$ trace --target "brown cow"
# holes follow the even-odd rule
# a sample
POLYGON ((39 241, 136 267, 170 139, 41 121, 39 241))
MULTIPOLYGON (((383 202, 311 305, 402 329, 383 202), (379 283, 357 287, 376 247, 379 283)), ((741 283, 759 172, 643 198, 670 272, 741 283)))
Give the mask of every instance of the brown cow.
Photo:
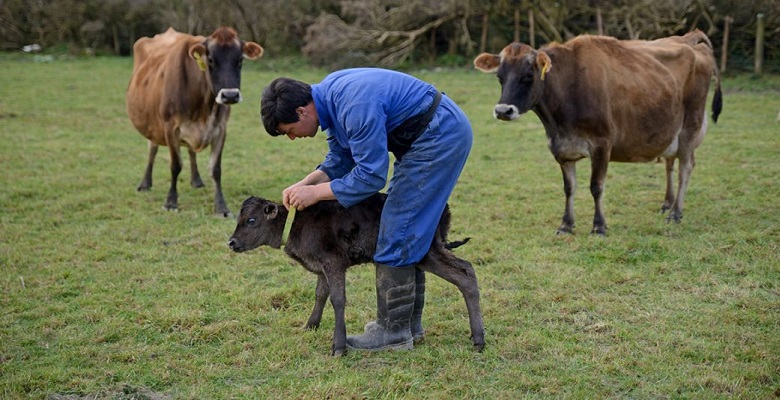
POLYGON ((622 41, 608 37, 583 35, 562 44, 554 43, 536 50, 522 43, 511 43, 498 55, 483 53, 474 60, 476 68, 485 72, 495 72, 502 87, 501 97, 494 110, 495 117, 502 120, 513 120, 529 110, 534 111, 545 127, 549 148, 562 170, 566 200, 564 213, 558 233, 572 233, 575 224, 573 204, 576 185, 575 162, 590 156, 592 171, 590 188, 595 204, 595 210, 592 233, 605 235, 607 226, 602 207, 602 196, 609 161, 646 162, 661 157, 666 159, 666 195, 661 212, 671 210, 666 220, 679 222, 682 217, 684 197, 694 163, 694 150, 701 144, 707 128, 706 101, 711 79, 716 77, 716 88, 712 105, 712 117, 715 122, 722 108, 720 80, 710 41, 704 33, 698 30, 687 34, 651 41, 622 41), (674 159, 679 159, 680 170, 677 198, 672 187, 674 159))
POLYGON ((221 187, 221 157, 226 135, 226 126, 230 112, 229 105, 241 102, 240 75, 243 58, 256 59, 262 55, 263 49, 257 43, 240 41, 232 28, 221 27, 215 30, 210 37, 194 36, 177 32, 171 28, 151 38, 140 38, 134 45, 134 67, 126 98, 128 113, 133 124, 140 133, 148 139, 148 159, 145 174, 137 189, 142 192, 151 189, 153 164, 159 145, 168 146, 170 153, 171 184, 164 207, 167 211, 177 209, 177 179, 182 167, 180 144, 185 145, 189 151, 191 171, 191 183, 194 188, 204 186, 197 168, 196 153, 211 145, 209 169, 215 185, 215 212, 226 217, 232 215, 224 200, 221 187))

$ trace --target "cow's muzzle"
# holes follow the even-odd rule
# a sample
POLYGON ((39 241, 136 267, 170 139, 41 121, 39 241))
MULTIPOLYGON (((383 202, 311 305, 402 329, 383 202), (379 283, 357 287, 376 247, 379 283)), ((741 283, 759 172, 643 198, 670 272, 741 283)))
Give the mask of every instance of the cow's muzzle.
POLYGON ((494 114, 495 118, 506 121, 509 121, 517 118, 520 114, 518 109, 516 106, 507 104, 497 104, 494 109, 494 114))
POLYGON ((222 89, 217 93, 216 100, 217 103, 225 105, 235 104, 242 101, 242 97, 240 89, 222 89))

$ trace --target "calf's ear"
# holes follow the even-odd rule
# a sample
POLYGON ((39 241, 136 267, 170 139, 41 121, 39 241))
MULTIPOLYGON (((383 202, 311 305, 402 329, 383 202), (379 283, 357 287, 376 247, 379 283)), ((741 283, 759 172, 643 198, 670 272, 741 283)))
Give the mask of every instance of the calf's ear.
POLYGON ((482 53, 474 59, 474 66, 479 70, 486 73, 495 73, 500 65, 500 58, 498 55, 486 53, 482 53))
POLYGON ((278 206, 275 204, 266 204, 263 209, 263 213, 266 219, 269 220, 276 218, 276 217, 278 213, 278 206))
POLYGON ((541 80, 544 80, 547 72, 551 71, 552 65, 551 60, 547 54, 541 51, 539 51, 536 60, 538 68, 541 70, 541 80))
POLYGON ((254 42, 244 42, 243 45, 243 54, 245 58, 252 60, 262 56, 264 52, 264 50, 261 46, 254 42))

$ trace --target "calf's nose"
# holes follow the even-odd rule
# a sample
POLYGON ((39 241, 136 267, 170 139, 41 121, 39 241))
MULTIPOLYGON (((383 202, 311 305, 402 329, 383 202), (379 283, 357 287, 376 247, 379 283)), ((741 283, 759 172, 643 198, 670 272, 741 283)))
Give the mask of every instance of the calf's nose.
POLYGON ((229 246, 231 250, 234 250, 237 244, 236 240, 234 238, 230 238, 228 242, 228 246, 229 246))

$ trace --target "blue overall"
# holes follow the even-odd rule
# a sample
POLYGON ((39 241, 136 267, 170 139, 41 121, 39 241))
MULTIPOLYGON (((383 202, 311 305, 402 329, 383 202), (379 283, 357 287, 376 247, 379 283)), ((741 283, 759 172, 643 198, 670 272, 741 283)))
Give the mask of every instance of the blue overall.
MULTIPOLYGON (((388 176, 390 157, 387 146, 388 133, 409 118, 425 113, 433 102, 437 91, 433 86, 409 75, 394 71, 374 68, 359 68, 339 71, 328 75, 321 83, 312 85, 312 93, 321 128, 328 136, 329 153, 318 167, 331 178, 331 188, 338 202, 345 207, 350 207, 384 188, 388 176)), ((468 157, 473 141, 472 128, 466 116, 454 102, 444 95, 429 125, 404 156, 393 164, 393 173, 387 192, 388 196, 382 214, 374 262, 397 267, 408 266, 421 260, 430 247, 441 215, 468 157)))

